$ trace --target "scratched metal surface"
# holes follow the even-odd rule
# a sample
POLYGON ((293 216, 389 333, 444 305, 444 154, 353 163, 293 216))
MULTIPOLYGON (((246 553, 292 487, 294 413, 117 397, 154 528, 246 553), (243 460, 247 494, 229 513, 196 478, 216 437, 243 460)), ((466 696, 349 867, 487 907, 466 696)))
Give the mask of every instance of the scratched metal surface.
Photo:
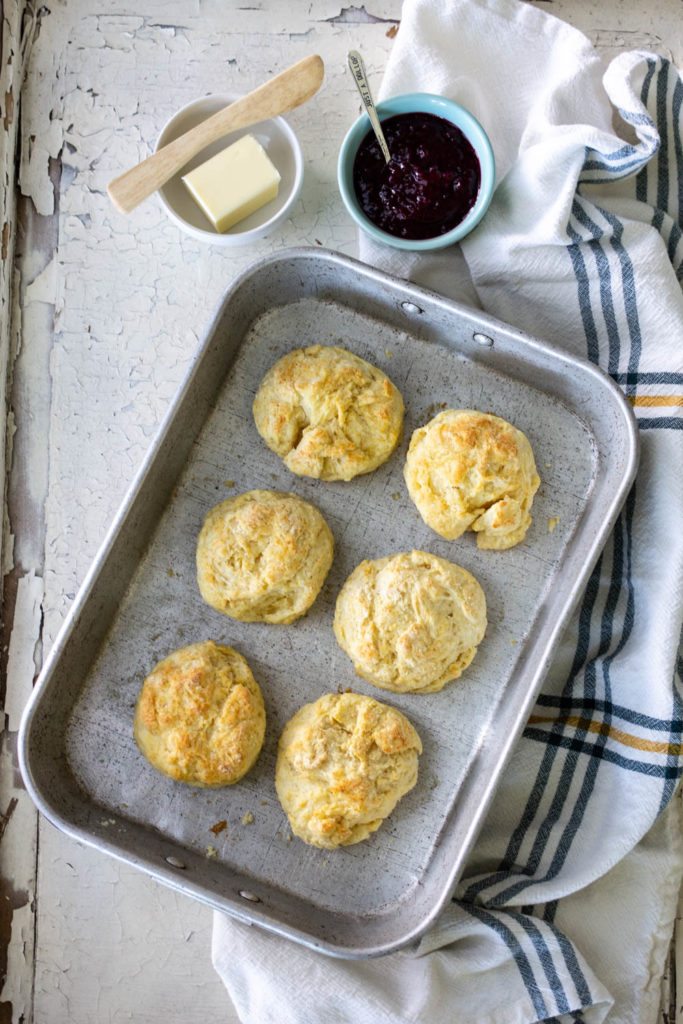
POLYGON ((371 956, 415 937, 447 898, 512 740, 524 721, 565 616, 617 512, 635 465, 634 431, 622 399, 602 375, 488 320, 335 254, 301 249, 267 260, 239 282, 220 309, 181 394, 114 531, 40 685, 22 737, 24 769, 43 812, 64 829, 223 909, 329 951, 371 956), (303 704, 342 686, 397 705, 414 723, 424 743, 418 784, 370 841, 338 851, 319 851, 292 839, 272 785, 277 739, 287 719, 303 704), (489 627, 476 658, 461 679, 434 695, 388 694, 355 677, 332 632, 334 601, 342 583, 360 559, 423 548, 463 565, 479 579, 487 596, 489 627), (327 483, 293 476, 259 438, 250 412, 253 395, 266 370, 287 350, 316 342, 340 343, 383 368, 400 388, 407 408, 403 444, 382 468, 348 483, 327 483), (236 786, 209 792, 183 787, 157 774, 138 752, 131 733, 133 708, 143 677, 160 658, 179 645, 210 637, 243 652, 264 692, 268 722, 265 746, 255 768, 236 786), (237 623, 202 603, 195 582, 194 546, 203 518, 218 500, 256 487, 293 491, 320 507, 335 536, 335 561, 322 592, 309 614, 291 626, 237 623), (410 434, 443 406, 491 410, 516 424, 531 440, 542 482, 532 510, 534 521, 525 542, 507 552, 480 552, 471 534, 449 543, 423 524, 407 494, 401 473, 410 434), (262 902, 253 906, 238 895, 246 885, 262 902), (214 838, 210 828, 224 819, 229 826, 214 838), (475 340, 482 331, 495 342, 488 348, 475 340), (182 872, 169 867, 168 855, 184 864, 182 872))

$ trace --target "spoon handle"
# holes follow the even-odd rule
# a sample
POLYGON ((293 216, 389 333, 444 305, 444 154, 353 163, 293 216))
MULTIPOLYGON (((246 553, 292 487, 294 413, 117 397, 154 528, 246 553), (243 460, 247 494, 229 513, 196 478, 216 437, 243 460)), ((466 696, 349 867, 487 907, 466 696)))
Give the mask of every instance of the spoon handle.
POLYGON ((108 193, 111 200, 120 211, 128 213, 168 180, 202 149, 233 131, 250 126, 293 109, 311 98, 321 85, 324 73, 323 62, 319 56, 313 55, 302 60, 227 107, 221 110, 118 177, 108 185, 108 193))
POLYGON ((385 139, 371 94, 363 61, 359 51, 351 50, 348 54, 348 62, 377 139, 386 162, 390 162, 391 156, 385 139))

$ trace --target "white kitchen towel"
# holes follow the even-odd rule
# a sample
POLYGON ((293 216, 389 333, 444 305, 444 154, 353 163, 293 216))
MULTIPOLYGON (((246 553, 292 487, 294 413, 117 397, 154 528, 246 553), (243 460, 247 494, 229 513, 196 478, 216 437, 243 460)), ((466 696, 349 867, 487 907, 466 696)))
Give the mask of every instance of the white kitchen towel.
POLYGON ((667 59, 647 52, 622 53, 606 69, 583 34, 519 0, 407 0, 380 95, 419 90, 447 95, 472 111, 491 136, 497 162, 497 187, 490 210, 476 231, 455 248, 433 255, 410 255, 360 239, 363 260, 480 307, 500 319, 600 365, 623 389, 636 410, 642 457, 637 480, 580 601, 531 717, 506 770, 455 898, 416 948, 364 963, 334 960, 220 915, 215 916, 213 960, 245 1024, 526 1024, 542 1020, 647 1024, 656 1020, 661 979, 683 868, 680 823, 672 797, 682 770, 681 632, 683 609, 683 237, 681 230, 683 167, 681 76, 667 59))

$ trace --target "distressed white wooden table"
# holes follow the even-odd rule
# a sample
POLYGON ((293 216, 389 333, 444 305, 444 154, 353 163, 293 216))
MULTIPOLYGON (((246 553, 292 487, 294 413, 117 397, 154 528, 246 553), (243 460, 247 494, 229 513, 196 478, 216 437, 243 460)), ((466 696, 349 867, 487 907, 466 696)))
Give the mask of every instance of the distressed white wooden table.
MULTIPOLYGON (((47 6, 4 0, 0 78, 2 194, 0 285, 0 382, 9 409, 0 452, 8 451, 2 557, 4 585, 2 660, 6 724, 0 756, 0 861, 2 885, 0 1022, 52 1024, 134 1021, 145 1024, 238 1020, 210 964, 210 910, 69 839, 39 818, 21 786, 16 765, 16 729, 32 683, 112 518, 172 398, 216 301, 237 273, 254 259, 285 246, 317 243, 355 255, 356 234, 335 189, 335 160, 344 131, 358 110, 358 99, 345 66, 349 48, 361 49, 372 81, 378 86, 400 18, 400 0, 366 0, 365 6, 342 6, 343 0, 310 0, 305 5, 279 0, 140 0, 56 0, 47 6), (305 187, 294 216, 278 233, 246 250, 208 248, 182 234, 168 221, 155 197, 126 218, 113 211, 104 188, 113 176, 145 156, 168 116, 189 100, 211 91, 246 90, 313 51, 326 61, 326 82, 315 101, 287 117, 302 141, 306 159, 305 187)), ((679 0, 660 0, 648 11, 640 0, 534 0, 541 6, 585 31, 607 58, 626 48, 645 47, 683 61, 679 0)), ((662 1022, 670 1006, 665 978, 662 1022)))

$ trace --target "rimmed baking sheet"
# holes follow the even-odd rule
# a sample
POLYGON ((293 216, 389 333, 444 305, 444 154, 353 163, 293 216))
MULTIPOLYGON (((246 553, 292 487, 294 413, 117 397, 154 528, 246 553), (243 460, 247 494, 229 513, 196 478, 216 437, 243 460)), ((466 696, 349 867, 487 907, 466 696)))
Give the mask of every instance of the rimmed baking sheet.
POLYGON ((506 757, 528 714, 564 623, 623 503, 638 460, 633 416, 620 393, 602 373, 488 318, 332 252, 299 248, 265 259, 243 275, 226 295, 197 353, 194 363, 55 645, 25 715, 20 739, 22 772, 38 807, 62 829, 215 906, 337 956, 373 956, 415 940, 451 894, 506 757), (371 840, 336 851, 316 850, 292 838, 273 786, 277 739, 287 719, 307 701, 348 686, 399 707, 415 725, 424 743, 418 783, 371 840), (487 596, 489 627, 474 661, 461 679, 433 695, 390 694, 359 679, 331 632, 335 598, 343 582, 359 561, 417 548, 457 561, 477 577, 487 596), (315 343, 341 344, 385 370, 401 391, 407 407, 403 443, 384 467, 348 483, 328 483, 296 477, 264 446, 253 425, 250 405, 261 378, 274 361, 292 348, 315 343), (183 786, 156 774, 135 747, 131 729, 133 708, 143 677, 160 658, 179 645, 209 638, 232 645, 246 657, 264 694, 268 722, 265 745, 255 768, 238 785, 210 792, 183 786), (195 540, 207 510, 227 497, 256 487, 295 492, 320 508, 335 536, 335 561, 322 592, 309 614, 288 627, 237 623, 203 604, 195 578, 195 540), (472 533, 449 543, 425 526, 408 496, 401 472, 411 431, 444 407, 490 410, 515 424, 530 437, 542 483, 532 508, 533 523, 525 541, 507 552, 480 552, 472 533))

